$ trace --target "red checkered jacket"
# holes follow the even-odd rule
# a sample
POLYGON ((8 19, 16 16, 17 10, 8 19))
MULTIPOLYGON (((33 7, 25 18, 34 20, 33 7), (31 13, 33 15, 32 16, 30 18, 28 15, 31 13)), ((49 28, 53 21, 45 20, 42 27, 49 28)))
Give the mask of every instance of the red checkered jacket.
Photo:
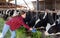
POLYGON ((17 16, 13 17, 7 21, 6 20, 6 24, 8 24, 9 25, 11 30, 15 30, 19 28, 23 25, 25 28, 30 29, 28 25, 24 23, 24 21, 22 17, 20 16, 17 16))

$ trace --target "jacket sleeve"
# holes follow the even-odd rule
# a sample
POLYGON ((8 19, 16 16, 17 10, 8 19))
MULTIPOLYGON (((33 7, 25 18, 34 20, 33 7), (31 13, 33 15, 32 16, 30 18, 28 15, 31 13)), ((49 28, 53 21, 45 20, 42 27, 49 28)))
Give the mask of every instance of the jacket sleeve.
POLYGON ((29 30, 31 28, 26 24, 25 23, 23 20, 23 19, 20 21, 21 25, 22 25, 29 30))

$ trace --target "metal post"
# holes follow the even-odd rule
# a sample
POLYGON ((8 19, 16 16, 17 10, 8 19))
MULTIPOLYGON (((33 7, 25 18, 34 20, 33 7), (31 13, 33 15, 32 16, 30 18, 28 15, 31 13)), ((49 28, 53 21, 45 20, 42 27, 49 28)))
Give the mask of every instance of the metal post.
POLYGON ((39 11, 39 0, 37 0, 37 11, 39 11))
POLYGON ((18 13, 16 12, 17 8, 17 0, 15 0, 15 13, 18 13))
POLYGON ((9 0, 6 0, 7 9, 8 7, 9 9, 9 4, 8 6, 9 0))
POLYGON ((38 14, 39 8, 39 0, 37 0, 36 3, 37 6, 36 11, 36 20, 38 18, 38 14))
POLYGON ((45 10, 45 0, 44 1, 44 12, 45 10))
POLYGON ((56 9, 56 0, 55 1, 55 11, 56 9))
POLYGON ((17 5, 17 0, 15 0, 15 12, 17 8, 16 9, 17 5))
POLYGON ((15 10, 17 6, 17 0, 15 0, 15 10))
POLYGON ((26 2, 27 1, 23 0, 25 4, 26 4, 30 11, 30 8, 26 2))
POLYGON ((6 15, 6 10, 10 9, 9 8, 9 4, 8 6, 9 0, 6 0, 6 3, 7 9, 4 10, 4 11, 6 15))
MULTIPOLYGON (((45 30, 42 30, 42 38, 46 38, 45 34, 45 30)), ((45 11, 45 1, 47 0, 44 0, 44 13, 45 11)))
MULTIPOLYGON (((55 1, 55 11, 56 9, 56 0, 55 1)), ((57 18, 55 14, 55 16, 55 21, 57 18)))

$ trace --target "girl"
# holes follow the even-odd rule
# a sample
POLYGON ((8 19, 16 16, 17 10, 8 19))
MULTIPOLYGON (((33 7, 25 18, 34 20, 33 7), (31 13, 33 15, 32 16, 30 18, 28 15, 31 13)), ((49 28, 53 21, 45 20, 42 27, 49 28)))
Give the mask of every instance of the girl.
POLYGON ((4 38, 4 37, 8 30, 10 30, 11 34, 11 38, 15 38, 16 34, 15 30, 21 27, 22 25, 29 30, 32 30, 32 28, 31 28, 26 24, 24 23, 23 19, 26 18, 26 13, 23 11, 22 10, 19 16, 16 16, 11 18, 7 21, 6 22, 4 25, 2 32, 2 35, 1 33, 0 38, 4 38))

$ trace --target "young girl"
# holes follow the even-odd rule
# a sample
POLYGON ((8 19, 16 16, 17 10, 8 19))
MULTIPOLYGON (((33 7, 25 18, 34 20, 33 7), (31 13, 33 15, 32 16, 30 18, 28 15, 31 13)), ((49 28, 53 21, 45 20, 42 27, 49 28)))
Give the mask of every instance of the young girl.
POLYGON ((21 11, 20 16, 16 16, 11 18, 7 21, 6 22, 4 25, 2 32, 2 35, 1 33, 0 38, 4 38, 4 37, 8 30, 10 30, 11 34, 11 38, 15 38, 16 34, 15 30, 21 27, 22 25, 29 30, 32 30, 32 28, 31 28, 26 24, 25 24, 23 19, 26 18, 26 13, 23 11, 21 11))

